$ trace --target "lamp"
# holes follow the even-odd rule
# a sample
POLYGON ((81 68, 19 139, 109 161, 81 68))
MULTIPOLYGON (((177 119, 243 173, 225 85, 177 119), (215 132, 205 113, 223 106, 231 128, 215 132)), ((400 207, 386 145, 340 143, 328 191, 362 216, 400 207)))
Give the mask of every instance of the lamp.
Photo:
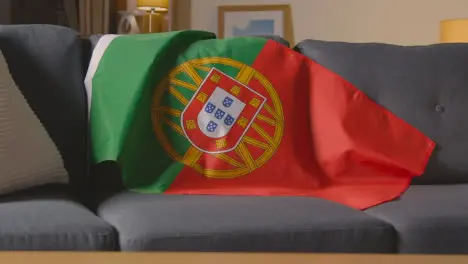
POLYGON ((445 20, 440 22, 440 42, 445 43, 464 43, 468 42, 468 19, 451 19, 445 20))
POLYGON ((167 12, 168 10, 169 5, 168 0, 137 0, 137 5, 138 9, 146 11, 150 13, 149 20, 149 31, 152 32, 152 16, 155 14, 162 12, 167 12))

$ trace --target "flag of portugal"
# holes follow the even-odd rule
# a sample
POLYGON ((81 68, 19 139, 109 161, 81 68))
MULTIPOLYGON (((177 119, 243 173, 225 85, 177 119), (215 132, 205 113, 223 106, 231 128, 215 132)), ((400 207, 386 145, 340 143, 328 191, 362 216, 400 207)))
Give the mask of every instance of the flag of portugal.
POLYGON ((409 185, 412 178, 423 173, 434 146, 433 142, 420 132, 369 98, 362 92, 338 75, 306 57, 273 41, 259 38, 243 37, 219 40, 211 33, 199 31, 183 31, 170 33, 139 35, 104 35, 95 48, 86 79, 90 108, 90 122, 94 162, 115 161, 121 166, 123 183, 131 190, 149 193, 221 195, 308 196, 326 199, 361 209, 367 208, 398 197, 409 185))

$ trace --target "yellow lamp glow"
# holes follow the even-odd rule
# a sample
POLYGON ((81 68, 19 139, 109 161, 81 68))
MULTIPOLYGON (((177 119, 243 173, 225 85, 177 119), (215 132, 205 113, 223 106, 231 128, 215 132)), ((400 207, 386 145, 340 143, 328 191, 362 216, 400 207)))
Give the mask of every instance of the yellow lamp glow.
POLYGON ((137 3, 137 5, 138 9, 147 11, 156 12, 167 11, 169 5, 168 0, 138 0, 137 3))
POLYGON ((440 42, 445 43, 468 43, 468 19, 451 19, 449 20, 445 20, 440 22, 440 42))

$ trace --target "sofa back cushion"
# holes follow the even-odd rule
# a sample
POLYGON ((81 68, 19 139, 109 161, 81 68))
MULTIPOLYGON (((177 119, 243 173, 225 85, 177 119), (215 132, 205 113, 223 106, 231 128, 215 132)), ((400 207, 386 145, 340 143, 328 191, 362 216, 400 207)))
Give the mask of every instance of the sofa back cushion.
POLYGON ((306 40, 297 45, 294 49, 315 61, 342 76, 373 99, 421 131, 435 141, 437 145, 425 173, 422 177, 415 178, 414 183, 421 184, 468 182, 468 44, 439 44, 424 46, 405 47, 386 44, 368 43, 359 44, 355 43, 331 42, 312 40, 306 40))
POLYGON ((0 48, 5 57, 14 80, 34 112, 42 123, 63 157, 64 164, 71 178, 72 182, 81 180, 87 172, 87 141, 87 113, 82 61, 80 39, 76 32, 67 28, 49 25, 9 25, 0 27, 0 48))

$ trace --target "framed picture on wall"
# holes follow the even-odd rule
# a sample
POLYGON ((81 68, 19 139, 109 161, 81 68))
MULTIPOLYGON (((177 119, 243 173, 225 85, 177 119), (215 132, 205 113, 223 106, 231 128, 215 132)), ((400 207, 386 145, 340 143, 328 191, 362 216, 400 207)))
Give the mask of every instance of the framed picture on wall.
POLYGON ((290 5, 247 5, 243 6, 218 6, 218 38, 225 38, 241 36, 278 35, 290 42, 292 46, 294 39, 293 34, 292 15, 290 5))

